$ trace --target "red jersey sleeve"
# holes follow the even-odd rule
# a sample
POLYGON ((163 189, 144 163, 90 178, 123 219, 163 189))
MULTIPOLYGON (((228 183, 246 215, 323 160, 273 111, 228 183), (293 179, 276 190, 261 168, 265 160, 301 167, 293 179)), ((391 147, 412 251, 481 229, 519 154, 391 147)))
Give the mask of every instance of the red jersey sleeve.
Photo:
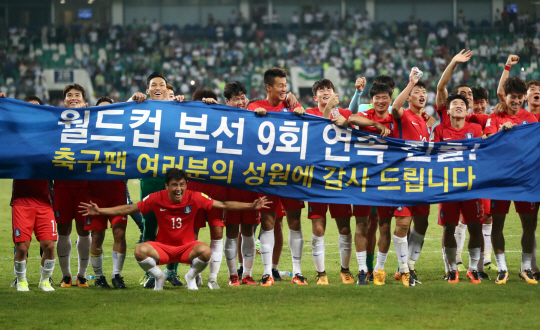
POLYGON ((440 124, 444 124, 449 125, 450 123, 450 119, 448 115, 446 105, 444 105, 439 109, 438 110, 437 106, 435 106, 435 110, 437 113, 439 117, 440 124))
POLYGON ((146 214, 149 212, 153 211, 153 207, 156 199, 159 192, 154 193, 150 194, 140 201, 137 204, 139 210, 142 214, 146 214))
POLYGON ((485 134, 494 134, 498 132, 498 124, 499 120, 498 119, 499 117, 494 113, 487 119, 486 124, 484 131, 485 134))
POLYGON ((440 124, 435 127, 433 137, 433 142, 441 142, 442 140, 441 136, 441 132, 443 128, 442 129, 442 124, 440 124))
POLYGON ((207 195, 203 193, 199 192, 193 192, 192 198, 196 203, 199 209, 209 210, 212 209, 213 205, 213 199, 207 195))

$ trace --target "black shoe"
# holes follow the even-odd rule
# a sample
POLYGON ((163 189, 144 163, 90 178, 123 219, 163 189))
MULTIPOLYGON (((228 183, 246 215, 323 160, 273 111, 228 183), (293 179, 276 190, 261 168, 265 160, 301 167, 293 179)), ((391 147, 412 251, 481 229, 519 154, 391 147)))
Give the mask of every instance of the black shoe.
POLYGON ((277 269, 272 269, 272 276, 274 279, 274 281, 282 281, 282 279, 279 273, 279 270, 277 269))
POLYGON ((478 272, 478 276, 480 279, 481 280, 487 280, 491 281, 491 279, 490 279, 488 274, 484 272, 478 272))
POLYGON ((374 278, 373 271, 369 272, 368 270, 368 280, 369 282, 373 282, 374 280, 374 278))
POLYGON ((412 286, 416 286, 416 284, 421 284, 423 283, 419 281, 416 273, 414 269, 413 269, 411 270, 410 271, 410 285, 412 286))
POLYGON ((448 281, 451 283, 456 283, 456 279, 457 281, 458 279, 456 271, 450 271, 448 277, 448 281))
POLYGON ((242 277, 243 275, 243 266, 241 266, 237 269, 237 273, 239 278, 240 279, 244 278, 242 277))
POLYGON ((111 288, 107 281, 105 276, 103 275, 102 275, 98 277, 95 277, 95 285, 96 287, 107 288, 111 288))
POLYGON ((155 285, 155 278, 151 276, 149 276, 147 280, 143 286, 146 289, 154 289, 155 285))
POLYGON ((52 287, 53 285, 54 287, 54 282, 52 278, 50 277, 49 276, 49 281, 52 287))
POLYGON ((167 281, 168 281, 174 286, 183 286, 183 284, 179 279, 177 273, 174 271, 170 271, 166 273, 167 277, 167 281))
POLYGON ((534 278, 538 281, 540 280, 540 272, 534 272, 533 274, 534 278))
POLYGON ((115 288, 118 289, 125 289, 127 288, 124 282, 123 277, 120 276, 120 274, 116 274, 112 279, 112 283, 115 288))
POLYGON ((143 238, 143 234, 141 232, 140 238, 138 242, 136 242, 136 244, 140 244, 144 242, 143 238))
POLYGON ((357 284, 360 285, 367 285, 368 283, 368 276, 366 272, 362 270, 358 273, 358 277, 357 284))

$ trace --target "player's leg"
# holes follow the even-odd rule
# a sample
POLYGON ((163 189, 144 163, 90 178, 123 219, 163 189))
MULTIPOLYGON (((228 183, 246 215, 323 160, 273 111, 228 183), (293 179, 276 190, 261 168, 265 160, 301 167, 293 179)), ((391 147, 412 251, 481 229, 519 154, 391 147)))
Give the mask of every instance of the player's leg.
POLYGON ((16 248, 14 258, 14 271, 17 281, 16 287, 18 291, 29 291, 26 275, 27 256, 30 244, 30 240, 25 241, 15 242, 15 246, 16 248))
POLYGON ((302 274, 301 267, 301 263, 303 251, 303 246, 304 242, 302 230, 301 225, 301 209, 291 209, 286 200, 282 198, 282 202, 284 207, 286 211, 287 221, 289 228, 289 239, 288 241, 291 252, 291 254, 293 269, 292 273, 293 273, 292 283, 302 285, 307 285, 305 278, 302 274))
POLYGON ((376 236, 378 225, 378 219, 376 211, 376 207, 372 207, 368 220, 367 234, 367 256, 366 260, 368 271, 368 281, 373 281, 374 261, 374 257, 375 247, 377 243, 377 234, 376 236))
MULTIPOLYGON (((276 213, 275 221, 274 226, 274 246, 272 254, 272 276, 275 281, 282 281, 282 279, 278 267, 284 244, 283 231, 283 220, 285 216, 285 210, 281 209, 283 216, 278 215, 279 209, 276 213)), ((259 235, 259 251, 260 249, 260 234, 259 235)), ((260 233, 262 232, 262 226, 259 232, 260 233)))
POLYGON ((486 270, 491 270, 498 271, 497 266, 491 262, 492 248, 492 242, 491 238, 492 230, 491 199, 482 199, 484 208, 484 220, 482 226, 483 238, 484 236, 483 243, 484 241, 483 250, 483 262, 486 270))
POLYGON ((217 277, 223 257, 223 226, 216 226, 210 225, 210 231, 211 241, 210 246, 212 253, 211 260, 209 266, 209 274, 207 286, 211 289, 219 289, 219 285, 217 283, 217 277))
POLYGON ((385 280, 386 274, 384 270, 385 263, 387 259, 388 254, 391 241, 391 225, 392 215, 379 212, 379 207, 377 207, 378 216, 379 232, 378 247, 377 258, 377 262, 374 269, 374 284, 379 285, 385 284, 385 280))
POLYGON ((57 242, 57 251, 58 259, 61 269, 62 274, 61 287, 71 287, 72 283, 72 274, 70 268, 70 259, 72 247, 72 244, 70 236, 72 231, 72 217, 61 210, 59 210, 60 206, 58 206, 62 200, 56 196, 57 192, 55 190, 55 215, 57 226, 58 237, 57 242))
POLYGON ((86 272, 89 265, 90 259, 90 251, 91 239, 90 232, 84 229, 84 219, 79 219, 76 215, 75 220, 76 220, 75 224, 78 235, 77 241, 78 263, 78 268, 77 279, 76 283, 78 287, 88 287, 86 276, 86 272))
POLYGON ((328 204, 324 203, 310 203, 308 205, 308 217, 312 222, 312 235, 311 240, 312 254, 317 275, 317 284, 324 285, 328 285, 328 278, 325 271, 325 246, 324 237, 326 226, 326 215, 328 207, 328 204))
POLYGON ((481 199, 474 199, 460 202, 459 205, 461 212, 463 223, 467 226, 469 234, 468 250, 469 254, 469 267, 466 273, 467 278, 474 284, 482 283, 478 269, 478 264, 480 259, 483 236, 482 231, 481 222, 484 216, 483 207, 483 203, 481 199))
MULTIPOLYGON (((40 282, 40 288, 44 291, 54 291, 50 281, 56 263, 55 256, 55 250, 56 236, 52 237, 49 237, 49 239, 44 239, 38 238, 40 241, 40 246, 43 251, 41 262, 41 268, 40 275, 41 273, 40 282)), ((45 226, 50 227, 50 223, 48 220, 45 226)), ((40 236, 36 232, 36 237, 40 236)), ((51 215, 52 215, 52 210, 50 211, 51 215)))
POLYGON ((234 211, 232 212, 227 212, 226 234, 224 246, 224 252, 227 266, 229 274, 229 285, 234 286, 240 285, 240 281, 237 273, 236 264, 236 258, 238 249, 238 245, 239 229, 240 225, 231 221, 231 213, 236 212, 234 211))
POLYGON ((405 286, 413 286, 417 283, 410 283, 410 272, 408 264, 408 246, 407 235, 412 219, 410 209, 406 207, 401 207, 396 209, 395 214, 394 212, 396 224, 393 236, 394 247, 398 261, 399 270, 395 277, 397 279, 401 280, 405 286))
POLYGON ((534 251, 536 227, 537 227, 537 213, 538 211, 535 203, 514 202, 518 211, 521 221, 523 231, 522 232, 521 242, 522 250, 522 258, 520 274, 520 278, 524 279, 529 284, 538 284, 538 281, 534 277, 532 269, 532 259, 534 251))
POLYGON ((14 273, 16 277, 16 286, 18 291, 29 291, 26 275, 26 268, 29 248, 32 237, 32 233, 36 222, 36 208, 17 205, 13 205, 12 208, 12 238, 15 245, 14 262, 14 273))
MULTIPOLYGON (((241 255, 243 255, 244 267, 242 278, 242 284, 253 285, 257 285, 257 283, 253 280, 252 275, 252 271, 254 264, 256 252, 255 240, 254 231, 254 224, 248 224, 242 223, 240 229, 241 227, 241 236, 242 240, 241 249, 241 255)), ((257 223, 259 217, 257 215, 257 223)))
POLYGON ((463 272, 467 271, 466 270, 463 265, 462 258, 462 256, 464 245, 466 238, 466 234, 467 226, 463 221, 463 217, 461 216, 458 224, 455 230, 455 240, 456 238, 457 247, 456 258, 458 267, 458 271, 463 272))
POLYGON ((125 261, 126 255, 126 241, 125 236, 126 230, 126 226, 127 218, 122 218, 124 219, 122 223, 116 223, 112 225, 113 237, 114 241, 112 255, 113 263, 112 282, 114 287, 118 289, 123 289, 127 288, 121 275, 125 261))
MULTIPOLYGON (((279 202, 279 197, 270 195, 266 195, 268 199, 272 202, 266 212, 261 212, 260 247, 261 255, 261 259, 263 266, 262 286, 269 286, 274 284, 274 279, 272 275, 272 266, 275 240, 274 236, 274 232, 276 220, 276 212, 279 202)), ((263 196, 260 193, 259 196, 263 196)))
POLYGON ((187 288, 190 290, 198 290, 196 282, 196 278, 207 266, 212 257, 212 251, 210 247, 204 243, 197 242, 189 254, 189 260, 191 264, 190 270, 186 273, 185 277, 187 288))
POLYGON ((351 209, 349 205, 347 205, 348 210, 348 214, 334 217, 335 219, 339 234, 338 243, 338 247, 340 255, 340 276, 343 283, 351 284, 355 282, 353 277, 350 271, 350 262, 352 254, 352 236, 350 224, 350 215, 352 215, 351 209))
MULTIPOLYGON (((106 229, 92 229, 91 234, 90 259, 91 264, 94 272, 95 278, 95 286, 103 288, 110 288, 110 287, 103 272, 103 248, 102 248, 105 237, 106 229)), ((97 219, 93 219, 92 222, 98 221, 97 219)), ((105 226, 106 228, 106 221, 105 226)))
POLYGON ((505 239, 503 233, 506 215, 509 210, 511 202, 507 201, 493 200, 491 200, 492 224, 492 231, 491 236, 493 249, 495 254, 498 270, 497 278, 495 282, 497 284, 506 284, 508 277, 508 270, 506 265, 505 250, 505 239))
POLYGON ((415 264, 419 257, 423 246, 424 240, 425 235, 428 227, 428 220, 430 209, 430 205, 424 205, 420 206, 416 206, 412 207, 413 222, 414 224, 409 236, 409 250, 408 263, 411 273, 411 280, 417 282, 415 283, 421 284, 417 277, 415 269, 415 264))
POLYGON ((371 206, 355 205, 353 208, 353 216, 355 216, 356 222, 355 235, 354 239, 356 252, 356 257, 359 267, 358 278, 357 285, 364 285, 368 284, 367 275, 368 277, 367 258, 367 234, 368 220, 371 209, 371 206))
POLYGON ((134 256, 136 260, 141 268, 155 279, 154 290, 162 290, 164 284, 166 280, 166 276, 163 272, 158 266, 160 259, 160 253, 156 249, 156 248, 150 244, 155 242, 149 243, 143 243, 137 246, 134 252, 134 256))

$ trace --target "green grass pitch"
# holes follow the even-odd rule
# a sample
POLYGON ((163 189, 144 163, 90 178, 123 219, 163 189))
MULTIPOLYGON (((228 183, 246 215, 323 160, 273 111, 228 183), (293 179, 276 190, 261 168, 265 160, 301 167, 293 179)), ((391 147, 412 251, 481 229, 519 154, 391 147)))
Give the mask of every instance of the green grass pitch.
MULTIPOLYGON (((416 266, 422 286, 407 288, 391 277, 398 266, 392 245, 386 266, 388 275, 385 286, 379 287, 372 284, 364 287, 341 284, 339 273, 338 234, 333 220, 328 220, 326 238, 326 267, 330 282, 329 286, 315 286, 315 271, 311 254, 311 224, 307 217, 307 211, 303 212, 303 231, 305 242, 302 269, 308 280, 309 286, 296 286, 287 281, 279 282, 272 287, 228 287, 227 266, 223 260, 218 280, 221 290, 212 291, 205 286, 194 292, 188 291, 185 287, 174 288, 167 282, 164 291, 158 292, 143 289, 137 282, 143 273, 132 256, 140 232, 130 219, 127 232, 128 254, 123 272, 128 290, 106 290, 93 287, 93 281, 89 281, 90 288, 59 288, 61 273, 58 263, 54 272, 55 292, 42 292, 38 286, 40 264, 38 244, 34 237, 30 249, 27 274, 31 292, 21 292, 9 287, 13 279, 13 245, 11 235, 11 180, 0 180, 0 282, 0 329, 74 329, 147 329, 158 328, 181 329, 209 328, 228 329, 274 329, 293 328, 297 329, 366 328, 505 328, 534 327, 540 320, 537 310, 540 299, 540 287, 526 284, 517 277, 520 264, 520 240, 521 226, 517 214, 513 211, 508 215, 505 232, 510 279, 507 285, 496 285, 491 280, 475 286, 463 278, 459 284, 451 285, 443 281, 444 266, 442 260, 440 239, 442 228, 436 224, 436 205, 432 205, 432 214, 422 254, 416 266)), ((112 267, 111 251, 112 235, 108 231, 104 245, 105 257, 104 270, 110 282, 112 267)), ((280 270, 291 270, 292 266, 287 241, 288 231, 285 227, 285 245, 280 263, 280 270)), ((260 279, 262 272, 261 260, 258 256, 255 261, 254 278, 260 279)), ((139 196, 138 184, 130 182, 129 186, 132 196, 139 196)), ((77 256, 74 245, 71 265, 72 271, 77 269, 77 256)), ((209 242, 208 228, 201 231, 201 240, 209 242)), ((181 265, 179 269, 181 280, 187 269, 187 265, 181 265)), ((357 264, 353 254, 350 270, 357 271, 357 264)), ((208 269, 202 275, 206 285, 208 269)), ((464 264, 468 264, 468 257, 464 252, 464 264)), ((93 273, 90 265, 88 273, 93 273)))

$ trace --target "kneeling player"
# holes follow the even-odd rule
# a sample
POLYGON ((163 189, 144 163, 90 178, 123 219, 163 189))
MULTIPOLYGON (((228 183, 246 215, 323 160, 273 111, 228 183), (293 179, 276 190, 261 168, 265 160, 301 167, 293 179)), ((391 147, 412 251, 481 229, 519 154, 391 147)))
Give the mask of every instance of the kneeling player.
POLYGON ((195 240, 193 227, 195 215, 199 209, 209 210, 215 208, 226 210, 256 210, 266 208, 269 203, 264 196, 250 203, 245 203, 233 201, 220 202, 214 200, 200 192, 194 192, 187 189, 187 178, 184 171, 173 168, 168 170, 165 177, 165 189, 151 194, 136 204, 118 206, 110 208, 100 208, 94 203, 81 203, 83 216, 115 216, 132 214, 139 211, 144 214, 152 211, 157 215, 158 231, 155 241, 143 243, 137 246, 135 250, 135 257, 142 269, 146 271, 155 278, 154 290, 162 290, 167 277, 157 265, 165 264, 173 262, 192 264, 185 277, 188 289, 193 290, 198 290, 195 277, 206 268, 211 257, 211 248, 206 244, 195 240))

